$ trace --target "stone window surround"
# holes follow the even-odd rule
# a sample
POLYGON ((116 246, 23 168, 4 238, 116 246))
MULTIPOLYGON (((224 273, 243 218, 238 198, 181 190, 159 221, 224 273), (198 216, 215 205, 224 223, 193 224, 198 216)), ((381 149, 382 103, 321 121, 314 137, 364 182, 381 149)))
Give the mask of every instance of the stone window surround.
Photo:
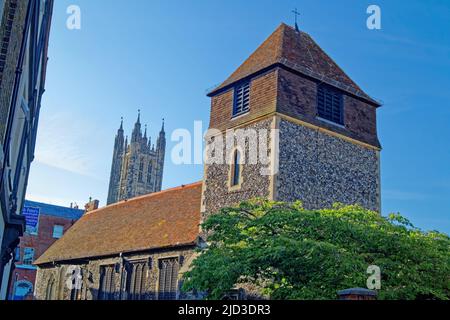
POLYGON ((245 154, 243 149, 239 146, 235 146, 230 154, 230 165, 228 165, 228 191, 231 192, 235 192, 241 190, 243 181, 243 172, 245 167, 242 162, 243 157, 242 156, 243 154, 245 158, 245 154), (235 185, 233 185, 234 165, 234 156, 236 151, 239 151, 241 155, 240 160, 240 166, 239 183, 235 185))

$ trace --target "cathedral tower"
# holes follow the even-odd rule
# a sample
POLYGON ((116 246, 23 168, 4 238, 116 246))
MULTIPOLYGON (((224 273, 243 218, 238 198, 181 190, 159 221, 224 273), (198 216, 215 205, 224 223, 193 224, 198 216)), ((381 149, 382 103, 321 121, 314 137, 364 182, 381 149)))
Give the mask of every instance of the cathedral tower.
POLYGON ((164 165, 166 141, 165 139, 164 122, 158 138, 156 149, 147 135, 147 126, 143 135, 142 130, 140 116, 140 111, 133 130, 129 144, 127 139, 124 140, 122 123, 117 135, 114 148, 109 190, 108 195, 108 204, 150 193, 157 192, 161 190, 164 165))
POLYGON ((164 165, 165 154, 166 142, 164 124, 164 119, 163 122, 162 127, 157 140, 156 153, 156 165, 157 167, 155 179, 155 185, 156 189, 161 190, 162 184, 163 169, 164 165))
POLYGON ((124 152, 124 147, 125 143, 124 141, 123 118, 121 124, 116 136, 114 145, 113 154, 110 177, 108 197, 107 200, 107 204, 110 204, 116 202, 118 198, 120 178, 121 176, 122 163, 124 152))
POLYGON ((250 149, 251 132, 247 133, 241 145, 234 138, 231 149, 223 152, 229 161, 224 164, 209 162, 205 167, 202 206, 203 214, 215 213, 219 208, 253 198, 262 197, 280 201, 302 200, 306 209, 329 207, 334 203, 357 204, 376 211, 380 211, 380 192, 379 155, 381 148, 377 135, 376 120, 376 111, 380 104, 365 93, 345 73, 314 41, 309 35, 282 23, 269 38, 224 82, 208 94, 211 99, 210 129, 218 129, 206 138, 207 145, 211 145, 226 132, 235 132, 251 129, 258 135, 258 149, 250 149), (258 154, 258 162, 249 161, 254 154, 258 154), (259 157, 265 152, 267 156, 263 162, 259 157), (264 139, 265 131, 273 132, 264 139))

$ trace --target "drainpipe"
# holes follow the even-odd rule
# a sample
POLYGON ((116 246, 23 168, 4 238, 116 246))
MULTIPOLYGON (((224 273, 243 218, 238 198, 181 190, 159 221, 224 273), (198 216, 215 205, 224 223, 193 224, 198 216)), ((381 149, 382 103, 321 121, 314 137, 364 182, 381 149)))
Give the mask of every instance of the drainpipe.
POLYGON ((124 265, 123 261, 124 262, 123 254, 122 251, 119 255, 120 261, 120 280, 119 285, 120 283, 119 290, 119 300, 122 300, 123 296, 123 276, 124 272, 123 271, 124 265))
POLYGON ((12 293, 11 300, 14 300, 15 295, 16 291, 16 286, 18 279, 18 273, 15 273, 15 275, 13 285, 13 291, 12 293))

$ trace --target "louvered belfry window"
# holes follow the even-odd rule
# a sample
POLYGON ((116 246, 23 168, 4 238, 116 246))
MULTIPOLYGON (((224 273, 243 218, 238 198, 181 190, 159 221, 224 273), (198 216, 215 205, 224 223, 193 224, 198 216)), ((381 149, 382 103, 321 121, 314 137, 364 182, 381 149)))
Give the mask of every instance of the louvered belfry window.
POLYGON ((318 85, 318 116, 323 119, 331 121, 335 123, 343 125, 344 124, 343 107, 343 99, 342 94, 338 91, 329 86, 325 85, 318 85))
POLYGON ((159 286, 158 299, 163 300, 176 300, 178 281, 179 262, 178 258, 170 258, 168 259, 161 259, 159 262, 159 286))
POLYGON ((115 298, 115 268, 114 264, 109 266, 102 266, 101 269, 100 290, 99 295, 99 299, 102 300, 114 300, 115 298))
POLYGON ((234 103, 233 110, 233 116, 237 116, 245 113, 249 111, 250 107, 250 82, 246 82, 246 83, 237 86, 235 89, 234 103))

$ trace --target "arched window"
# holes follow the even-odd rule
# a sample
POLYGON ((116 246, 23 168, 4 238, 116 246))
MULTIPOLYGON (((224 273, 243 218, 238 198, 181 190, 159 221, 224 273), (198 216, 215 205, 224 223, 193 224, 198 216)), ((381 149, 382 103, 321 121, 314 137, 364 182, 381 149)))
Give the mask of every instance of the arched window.
POLYGON ((237 186, 240 184, 241 176, 241 166, 240 162, 241 160, 241 156, 240 151, 236 149, 234 152, 233 157, 233 162, 231 168, 231 185, 232 187, 237 186))

